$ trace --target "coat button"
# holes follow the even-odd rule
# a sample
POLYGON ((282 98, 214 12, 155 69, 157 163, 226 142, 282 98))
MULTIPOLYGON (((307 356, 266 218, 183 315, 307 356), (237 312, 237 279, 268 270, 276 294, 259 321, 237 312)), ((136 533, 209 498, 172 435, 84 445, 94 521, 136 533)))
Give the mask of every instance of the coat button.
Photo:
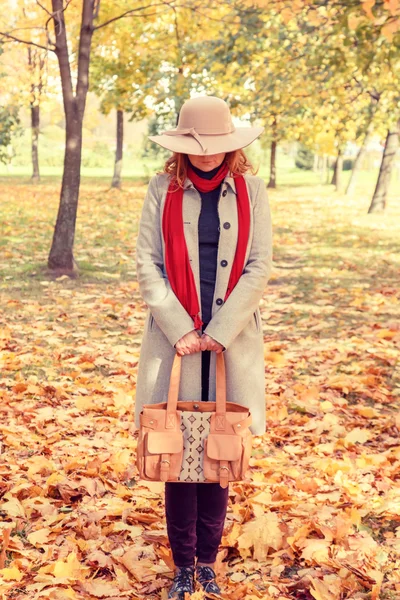
POLYGON ((220 263, 222 267, 226 267, 228 264, 227 260, 221 260, 221 262, 220 263))
POLYGON ((223 304, 223 300, 221 298, 217 298, 216 300, 216 304, 218 305, 222 305, 223 304))
POLYGON ((227 194, 227 190, 226 189, 222 192, 222 196, 225 197, 227 194))
POLYGON ((223 225, 224 229, 229 229, 231 225, 230 224, 229 222, 225 222, 223 225))

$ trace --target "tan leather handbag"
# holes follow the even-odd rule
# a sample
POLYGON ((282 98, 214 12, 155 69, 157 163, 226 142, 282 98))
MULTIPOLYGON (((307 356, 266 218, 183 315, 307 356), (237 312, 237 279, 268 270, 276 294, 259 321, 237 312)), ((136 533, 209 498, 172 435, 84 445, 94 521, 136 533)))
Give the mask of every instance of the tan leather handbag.
POLYGON ((248 408, 237 403, 226 401, 226 380, 224 354, 219 352, 216 356, 216 401, 187 401, 178 399, 182 357, 176 353, 172 366, 168 398, 167 402, 155 404, 145 404, 141 413, 136 462, 141 479, 155 481, 218 482, 223 488, 228 487, 228 482, 244 479, 252 450, 252 434, 249 428, 253 420, 248 408))

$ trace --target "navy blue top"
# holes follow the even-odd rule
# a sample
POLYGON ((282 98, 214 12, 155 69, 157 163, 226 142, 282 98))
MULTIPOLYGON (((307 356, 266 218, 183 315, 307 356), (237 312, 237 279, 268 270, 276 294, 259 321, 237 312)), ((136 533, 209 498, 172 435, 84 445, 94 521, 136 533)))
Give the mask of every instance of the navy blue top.
MULTIPOLYGON (((199 191, 201 198, 201 210, 198 225, 199 251, 200 279, 201 306, 203 324, 203 331, 211 319, 211 314, 216 278, 219 237, 220 233, 219 228, 218 204, 222 183, 218 187, 209 192, 203 192, 199 191)), ((212 170, 207 172, 199 169, 190 163, 194 171, 201 177, 205 179, 210 179, 220 170, 220 165, 212 170)))

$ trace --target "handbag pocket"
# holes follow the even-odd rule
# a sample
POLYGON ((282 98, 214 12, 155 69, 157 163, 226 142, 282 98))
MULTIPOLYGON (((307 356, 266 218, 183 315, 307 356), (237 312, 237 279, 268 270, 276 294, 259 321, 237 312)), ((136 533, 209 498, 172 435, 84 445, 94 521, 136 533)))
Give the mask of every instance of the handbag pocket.
POLYGON ((241 478, 241 469, 243 450, 242 436, 236 435, 210 433, 205 441, 204 448, 204 460, 203 469, 205 478, 214 481, 220 481, 220 462, 223 461, 228 468, 228 477, 229 481, 234 481, 241 478))
POLYGON ((144 436, 141 434, 139 434, 137 446, 136 451, 136 466, 139 472, 140 478, 144 479, 144 436))
POLYGON ((245 480, 247 470, 248 470, 250 458, 252 453, 253 443, 253 439, 251 433, 242 438, 243 442, 243 451, 241 464, 240 471, 240 478, 245 480))
POLYGON ((155 431, 150 431, 145 434, 144 441, 144 473, 147 479, 158 481, 176 480, 179 476, 182 464, 183 452, 183 437, 181 432, 177 431, 167 431, 163 432, 155 431), (168 465, 164 471, 166 479, 162 478, 162 473, 161 464, 162 460, 166 461, 165 464, 168 465))

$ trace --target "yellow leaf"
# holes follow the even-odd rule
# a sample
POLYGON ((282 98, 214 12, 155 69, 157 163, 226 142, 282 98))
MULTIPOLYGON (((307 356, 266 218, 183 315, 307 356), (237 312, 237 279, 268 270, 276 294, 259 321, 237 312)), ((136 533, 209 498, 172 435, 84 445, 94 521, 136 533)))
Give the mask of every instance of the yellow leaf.
POLYGON ((231 530, 230 531, 224 538, 223 544, 231 547, 235 547, 237 541, 240 534, 241 528, 240 524, 236 522, 234 522, 234 523, 231 530))
POLYGON ((286 25, 294 16, 294 14, 289 8, 285 8, 280 11, 280 12, 282 19, 286 25))
POLYGON ((277 421, 281 421, 287 418, 288 416, 287 406, 286 405, 278 407, 274 407, 268 410, 266 414, 266 416, 268 420, 277 421))
POLYGON ((329 401, 322 401, 320 404, 321 410, 326 413, 333 411, 335 408, 333 404, 329 401))
POLYGON ((264 561, 268 553, 269 548, 276 550, 281 548, 283 539, 282 532, 279 527, 279 520, 277 514, 273 512, 268 512, 262 516, 246 523, 243 527, 243 532, 238 539, 238 547, 246 549, 253 548, 253 555, 255 560, 264 561))
POLYGON ((271 363, 275 366, 279 367, 283 367, 286 366, 287 362, 285 358, 281 353, 275 352, 268 352, 264 354, 264 356, 266 361, 271 363))
POLYGON ((371 592, 371 600, 379 600, 380 596, 381 588, 383 580, 384 574, 385 573, 375 570, 370 569, 367 573, 368 575, 374 579, 376 583, 373 586, 371 592))
POLYGON ((43 474, 48 475, 54 472, 56 468, 53 462, 45 457, 46 456, 39 455, 33 456, 27 462, 28 470, 28 474, 33 480, 37 474, 43 474))
POLYGON ((77 409, 81 411, 89 410, 91 409, 95 409, 96 405, 92 397, 88 396, 79 396, 75 398, 74 397, 74 402, 77 409))
MULTIPOLYGON (((206 597, 203 589, 200 589, 190 595, 190 600, 205 600, 206 597)), ((212 597, 212 596, 213 595, 209 596, 212 597)))
POLYGON ((375 18, 371 10, 371 9, 375 4, 375 0, 362 0, 362 6, 369 19, 373 22, 375 18))
POLYGON ((65 561, 60 560, 52 565, 52 571, 54 576, 60 581, 71 582, 80 580, 85 579, 85 575, 90 573, 90 569, 83 566, 79 561, 75 552, 71 552, 65 561))
POLYGON ((307 14, 307 16, 308 20, 311 25, 317 26, 321 24, 323 19, 316 10, 309 10, 307 14))
MULTIPOLYGON (((376 332, 376 336, 379 338, 387 339, 391 339, 395 336, 396 336, 398 332, 388 329, 381 329, 376 332)), ((382 27, 382 33, 383 31, 389 24, 382 27)), ((391 25, 395 24, 394 23, 393 21, 390 25, 391 25)), ((398 29, 398 25, 397 23, 396 30, 398 29)))
POLYGON ((344 440, 349 443, 353 444, 360 443, 362 444, 369 440, 371 436, 371 432, 369 430, 356 427, 345 436, 344 440))
MULTIPOLYGON (((399 19, 398 19, 387 22, 383 27, 382 26, 381 32, 387 39, 390 42, 394 41, 393 40, 393 34, 399 30, 400 24, 399 19)), ((394 335, 395 335, 395 332, 389 332, 394 335)))
POLYGON ((54 595, 54 600, 78 600, 80 599, 80 595, 72 588, 71 587, 65 588, 58 587, 56 593, 56 595, 54 595))
POLYGON ((23 506, 17 498, 10 496, 8 493, 3 496, 7 501, 1 504, 0 505, 0 509, 5 512, 11 517, 25 517, 25 511, 23 506))
POLYGON ((132 406, 133 400, 132 396, 126 392, 122 390, 119 390, 118 392, 114 394, 113 398, 113 402, 116 408, 119 410, 123 408, 128 408, 132 406))
POLYGON ((90 594, 98 598, 117 596, 121 593, 119 589, 113 582, 97 579, 86 582, 83 582, 82 587, 90 594))
POLYGON ((51 531, 49 528, 42 528, 40 529, 35 531, 27 535, 28 540, 33 546, 40 547, 47 543, 48 542, 48 538, 51 531))
POLYGON ((14 567, 6 568, 0 570, 0 575, 4 578, 2 579, 7 580, 20 581, 23 577, 23 575, 15 565, 14 567))
POLYGON ((258 494, 252 498, 252 502, 255 503, 266 505, 270 505, 272 501, 272 497, 270 492, 268 491, 263 491, 258 494))
POLYGON ((338 596, 336 594, 332 594, 329 586, 319 579, 315 579, 309 575, 309 578, 313 587, 309 589, 311 594, 316 600, 337 600, 338 596))
POLYGON ((348 25, 349 29, 353 30, 357 29, 358 25, 362 22, 366 20, 365 19, 364 15, 360 15, 350 14, 348 17, 348 25))
POLYGON ((380 416, 379 415, 379 413, 373 407, 363 406, 362 406, 358 408, 357 407, 356 411, 358 414, 366 418, 371 418, 380 416))
POLYGON ((302 542, 303 550, 301 557, 309 561, 314 561, 318 564, 325 563, 329 561, 329 556, 328 552, 330 544, 330 541, 325 539, 309 539, 302 542))
POLYGON ((79 367, 83 370, 90 370, 95 368, 95 365, 91 362, 86 361, 79 364, 79 367))
POLYGON ((350 519, 352 524, 357 526, 358 527, 360 525, 361 521, 361 516, 357 508, 353 507, 352 507, 350 511, 350 519))

